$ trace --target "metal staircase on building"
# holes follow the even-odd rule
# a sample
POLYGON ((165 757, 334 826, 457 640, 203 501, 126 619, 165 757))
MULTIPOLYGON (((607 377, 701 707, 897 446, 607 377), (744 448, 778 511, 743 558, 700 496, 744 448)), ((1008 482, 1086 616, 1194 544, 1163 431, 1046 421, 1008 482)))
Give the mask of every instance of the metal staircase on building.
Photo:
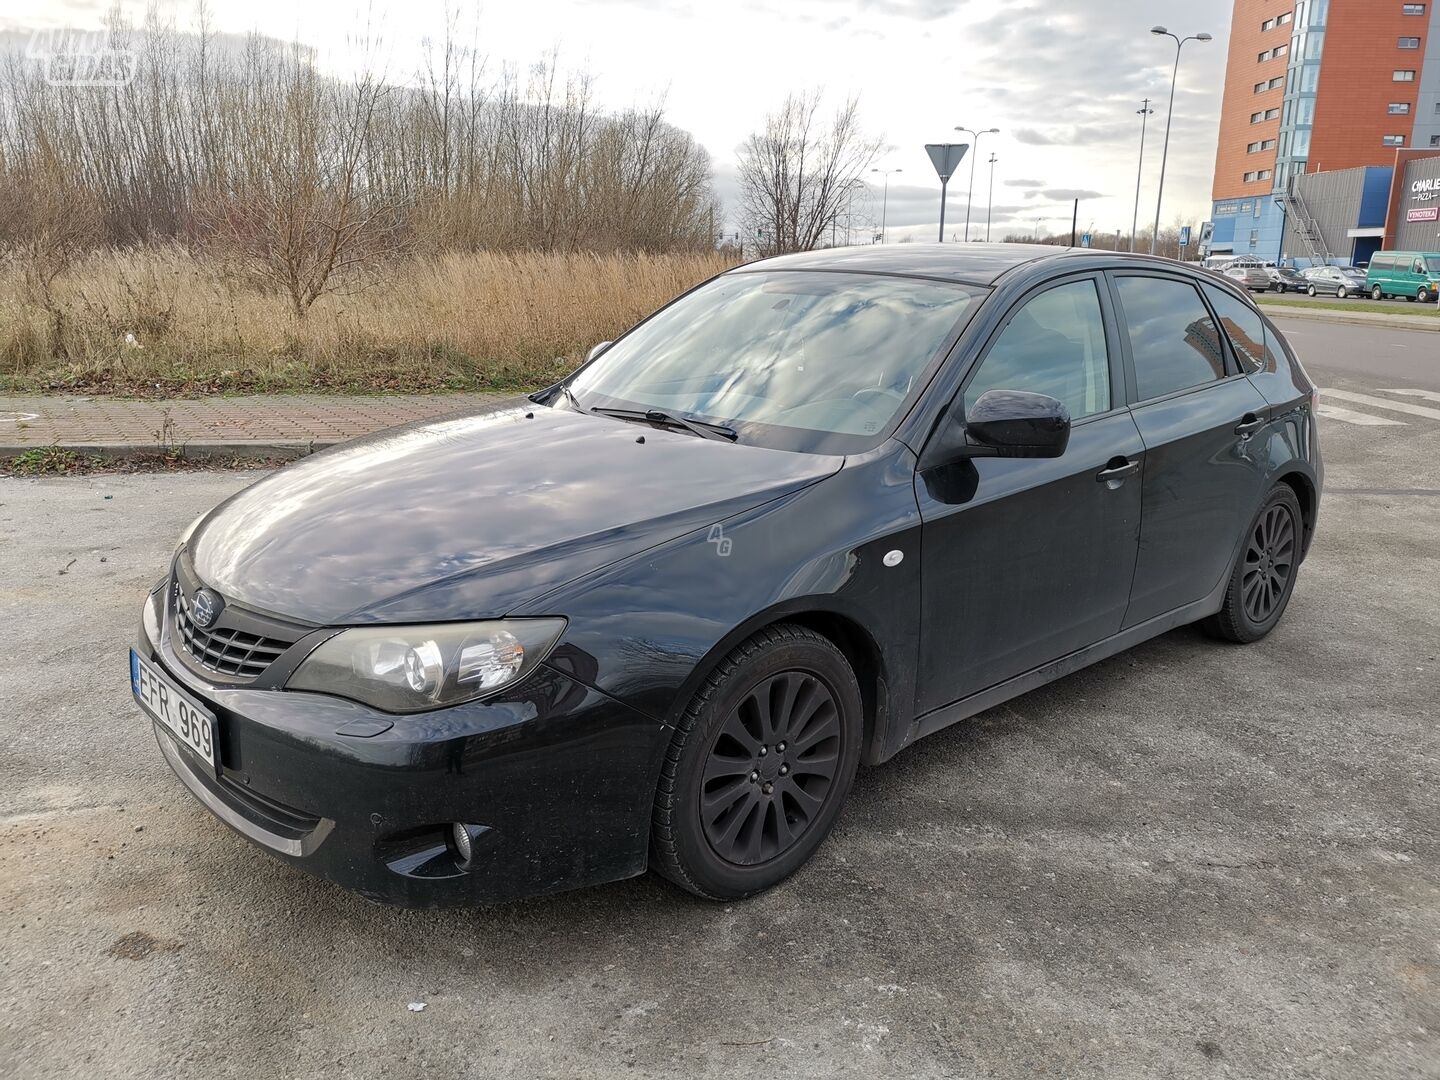
POLYGON ((1293 178, 1284 191, 1276 193, 1275 197, 1285 214, 1291 231, 1303 243, 1313 266, 1330 264, 1333 257, 1326 243, 1320 226, 1309 210, 1293 178))

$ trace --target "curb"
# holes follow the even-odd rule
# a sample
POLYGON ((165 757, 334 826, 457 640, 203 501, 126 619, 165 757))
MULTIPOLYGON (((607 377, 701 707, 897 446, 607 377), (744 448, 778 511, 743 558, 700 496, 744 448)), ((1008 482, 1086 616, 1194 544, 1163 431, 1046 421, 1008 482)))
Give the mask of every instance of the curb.
POLYGON ((57 447, 64 450, 109 461, 144 459, 173 456, 185 461, 202 462, 218 460, 267 462, 296 460, 337 444, 333 441, 273 441, 269 442, 195 442, 173 446, 137 443, 75 443, 0 445, 0 460, 15 458, 29 452, 57 447))
POLYGON ((1440 316, 1380 315, 1362 312, 1348 313, 1331 309, 1312 309, 1304 307, 1275 304, 1261 304, 1259 310, 1274 317, 1289 317, 1316 321, 1368 326, 1374 328, 1385 328, 1436 332, 1440 332, 1440 316))

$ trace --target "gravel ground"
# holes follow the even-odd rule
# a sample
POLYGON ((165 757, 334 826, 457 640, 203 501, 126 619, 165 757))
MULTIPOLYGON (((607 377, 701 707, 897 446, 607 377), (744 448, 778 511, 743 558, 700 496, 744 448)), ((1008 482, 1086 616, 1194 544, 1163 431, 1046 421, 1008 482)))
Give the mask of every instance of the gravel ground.
POLYGON ((1223 647, 1183 629, 926 740, 862 777, 838 830, 807 869, 772 894, 728 907, 697 902, 653 877, 506 907, 436 914, 379 908, 286 868, 212 820, 170 775, 128 690, 125 655, 144 595, 185 523, 256 474, 211 473, 0 480, 0 994, 0 1075, 18 1077, 727 1077, 759 1073, 822 1077, 1440 1076, 1440 798, 1434 706, 1440 671, 1440 421, 1411 416, 1402 427, 1325 426, 1329 484, 1319 537, 1282 626, 1255 647, 1223 647))

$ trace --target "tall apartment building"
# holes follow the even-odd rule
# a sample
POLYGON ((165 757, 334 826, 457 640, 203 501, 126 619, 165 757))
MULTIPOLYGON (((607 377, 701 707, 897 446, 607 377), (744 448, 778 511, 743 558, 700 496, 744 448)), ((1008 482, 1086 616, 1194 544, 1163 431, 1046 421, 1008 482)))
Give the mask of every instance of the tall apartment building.
POLYGON ((1207 249, 1213 253, 1253 254, 1271 261, 1305 254, 1283 251, 1287 215, 1304 215, 1291 180, 1299 174, 1395 164, 1397 148, 1440 147, 1440 0, 1234 0, 1217 158, 1212 191, 1213 232, 1207 249))

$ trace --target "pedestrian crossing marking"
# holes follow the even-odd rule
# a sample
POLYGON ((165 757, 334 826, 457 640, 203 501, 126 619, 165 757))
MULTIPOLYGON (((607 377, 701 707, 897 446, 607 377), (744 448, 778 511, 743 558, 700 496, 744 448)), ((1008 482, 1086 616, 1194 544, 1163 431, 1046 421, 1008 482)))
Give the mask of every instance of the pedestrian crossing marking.
POLYGON ((1440 409, 1413 404, 1409 402, 1392 400, 1369 395, 1334 389, 1321 389, 1321 401, 1333 399, 1364 405, 1382 409, 1436 420, 1440 420, 1440 409))
POLYGON ((1423 398, 1440 402, 1440 392, 1420 389, 1383 389, 1379 391, 1382 393, 1403 395, 1423 398))
POLYGON ((1317 414, 1326 419, 1335 420, 1363 426, 1405 426, 1405 422, 1388 418, 1379 417, 1327 404, 1323 402, 1317 406, 1317 414))

